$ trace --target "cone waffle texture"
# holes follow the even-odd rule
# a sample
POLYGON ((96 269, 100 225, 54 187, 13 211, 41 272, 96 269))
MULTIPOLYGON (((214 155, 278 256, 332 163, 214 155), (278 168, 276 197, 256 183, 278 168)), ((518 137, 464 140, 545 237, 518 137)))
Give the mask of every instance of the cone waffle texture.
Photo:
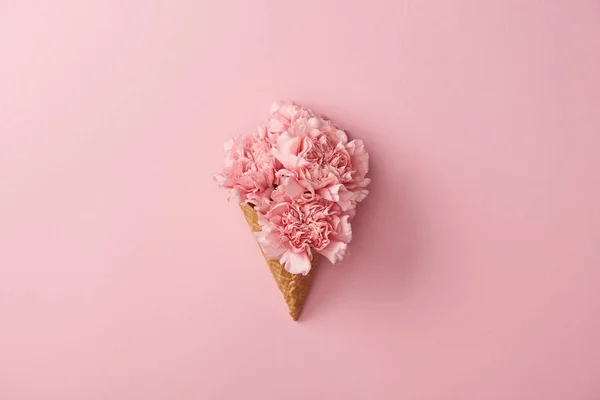
MULTIPOLYGON (((313 252, 313 259, 311 263, 311 269, 307 275, 297 274, 292 274, 286 271, 283 265, 277 260, 273 260, 266 257, 263 251, 263 255, 279 288, 283 295, 288 306, 289 313, 293 320, 298 320, 300 314, 313 279, 315 267, 318 261, 319 255, 313 252)), ((253 232, 258 232, 262 230, 258 222, 258 215, 251 205, 243 204, 241 207, 247 222, 253 232)))

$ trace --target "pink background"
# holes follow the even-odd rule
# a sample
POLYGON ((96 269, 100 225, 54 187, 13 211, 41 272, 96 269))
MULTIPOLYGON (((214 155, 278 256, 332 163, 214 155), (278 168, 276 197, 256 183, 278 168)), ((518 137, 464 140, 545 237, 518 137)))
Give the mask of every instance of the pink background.
POLYGON ((308 399, 591 400, 600 399, 600 1, 516 1, 233 1, 3 0, 0 4, 0 394, 2 400, 308 399), (232 135, 251 130, 265 120, 270 102, 288 98, 326 114, 365 141, 372 156, 372 194, 358 210, 352 256, 340 266, 321 265, 301 322, 293 323, 240 213, 210 179, 222 164, 222 143, 232 135))

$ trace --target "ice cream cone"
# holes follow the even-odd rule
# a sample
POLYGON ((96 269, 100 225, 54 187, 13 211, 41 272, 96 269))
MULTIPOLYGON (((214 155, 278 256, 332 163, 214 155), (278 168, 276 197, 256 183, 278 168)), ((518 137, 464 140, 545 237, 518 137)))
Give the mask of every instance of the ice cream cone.
MULTIPOLYGON (((272 260, 266 257, 263 252, 263 255, 279 288, 283 295, 288 307, 290 315, 294 321, 298 320, 300 314, 313 279, 315 268, 319 258, 319 254, 313 253, 312 267, 307 275, 297 274, 292 274, 286 271, 283 265, 277 260, 272 260)), ((251 205, 245 204, 241 207, 247 222, 253 232, 258 232, 262 230, 258 222, 258 215, 251 205)))

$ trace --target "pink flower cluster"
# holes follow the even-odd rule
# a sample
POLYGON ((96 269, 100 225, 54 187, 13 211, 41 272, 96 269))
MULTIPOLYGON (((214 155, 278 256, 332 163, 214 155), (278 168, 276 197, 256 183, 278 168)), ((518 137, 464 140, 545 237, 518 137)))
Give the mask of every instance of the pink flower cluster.
POLYGON ((259 128, 257 133, 239 136, 229 141, 225 147, 225 166, 221 174, 215 175, 216 183, 230 190, 230 199, 242 204, 247 203, 253 205, 258 214, 262 231, 256 234, 258 241, 268 258, 280 260, 288 272, 296 274, 305 274, 309 273, 314 250, 334 263, 342 259, 347 253, 348 244, 353 236, 350 223, 355 213, 356 205, 367 197, 370 179, 366 178, 369 158, 361 140, 349 141, 346 133, 330 121, 292 103, 273 103, 267 125, 259 128))

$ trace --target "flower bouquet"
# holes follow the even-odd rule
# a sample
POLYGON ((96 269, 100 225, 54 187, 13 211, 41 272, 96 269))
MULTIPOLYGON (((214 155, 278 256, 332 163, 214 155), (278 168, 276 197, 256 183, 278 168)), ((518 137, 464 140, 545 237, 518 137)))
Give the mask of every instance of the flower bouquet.
POLYGON ((333 265, 348 255, 348 245, 352 238, 351 222, 358 203, 365 199, 370 179, 365 177, 368 171, 368 155, 361 140, 349 140, 345 132, 332 122, 306 109, 291 103, 273 103, 266 126, 259 127, 256 133, 237 136, 225 144, 225 167, 214 178, 218 185, 229 190, 229 199, 239 204, 289 308, 289 313, 294 320, 298 319, 313 277, 314 270, 320 256, 326 257, 333 265))

